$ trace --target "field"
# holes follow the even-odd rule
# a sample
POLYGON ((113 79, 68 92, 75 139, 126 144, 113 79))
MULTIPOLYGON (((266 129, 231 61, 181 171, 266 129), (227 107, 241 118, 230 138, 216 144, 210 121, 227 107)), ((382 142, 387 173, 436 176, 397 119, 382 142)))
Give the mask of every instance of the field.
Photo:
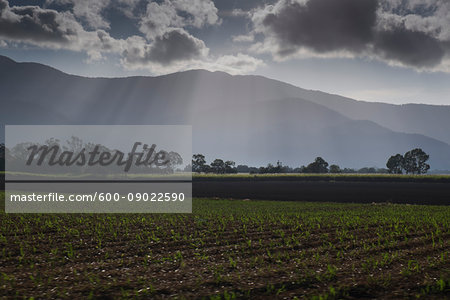
POLYGON ((195 198, 193 203, 194 213, 189 215, 156 215, 146 214, 124 215, 69 215, 7 215, 0 212, 0 297, 11 298, 130 298, 169 298, 232 299, 236 298, 291 299, 383 298, 388 299, 410 298, 443 299, 450 296, 450 207, 391 204, 352 204, 211 199, 195 198))
POLYGON ((390 203, 411 204, 450 205, 450 175, 401 175, 379 174, 267 174, 251 175, 247 174, 225 175, 208 175, 197 175, 193 177, 193 195, 199 197, 216 197, 223 198, 275 200, 288 201, 335 202, 350 203, 390 203))
POLYGON ((307 173, 287 173, 251 174, 247 173, 227 174, 214 174, 210 173, 206 174, 202 173, 198 174, 194 173, 192 177, 199 180, 211 180, 215 181, 222 180, 236 180, 240 181, 247 180, 281 180, 285 181, 289 180, 326 181, 367 181, 374 182, 378 181, 401 182, 450 182, 450 175, 444 174, 396 174, 374 173, 370 174, 360 173, 324 173, 320 174, 314 173, 315 174, 307 173))

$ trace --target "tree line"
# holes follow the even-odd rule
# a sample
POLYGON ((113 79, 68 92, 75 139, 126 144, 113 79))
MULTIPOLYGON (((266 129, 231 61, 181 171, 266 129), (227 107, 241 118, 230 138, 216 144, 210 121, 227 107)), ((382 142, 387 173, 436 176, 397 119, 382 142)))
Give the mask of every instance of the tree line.
MULTIPOLYGON (((210 164, 207 164, 204 154, 194 154, 191 165, 186 166, 185 171, 190 171, 198 173, 212 173, 221 174, 244 173, 258 174, 277 173, 372 173, 411 174, 425 174, 430 169, 430 165, 426 163, 429 159, 429 155, 419 148, 407 151, 404 155, 398 154, 394 155, 389 158, 386 164, 386 168, 365 167, 357 170, 350 168, 342 168, 335 164, 330 165, 322 157, 318 157, 308 165, 294 168, 284 165, 279 161, 275 164, 270 163, 265 166, 257 167, 253 167, 245 165, 236 165, 234 161, 229 160, 217 159, 213 160, 210 164)), ((6 149, 3 143, 0 146, 0 170, 5 170, 5 161, 6 149)), ((181 164, 180 158, 173 164, 181 164)))
POLYGON ((405 153, 404 155, 398 154, 390 157, 386 163, 389 173, 394 174, 403 174, 404 172, 407 174, 424 174, 430 169, 430 165, 426 163, 429 159, 429 155, 425 153, 422 149, 416 148, 405 153))
POLYGON ((119 174, 130 171, 130 173, 145 174, 153 173, 158 174, 162 173, 167 174, 174 173, 183 163, 183 159, 179 153, 171 151, 160 150, 156 151, 154 146, 138 148, 142 143, 135 143, 129 154, 116 149, 110 149, 102 144, 87 143, 83 142, 80 138, 72 136, 65 144, 58 139, 52 138, 47 140, 42 144, 26 142, 20 143, 8 150, 2 142, 0 145, 0 170, 5 172, 5 160, 8 160, 8 171, 53 174, 69 173, 77 174, 94 172, 96 174, 119 174))
POLYGON ((277 173, 366 173, 380 173, 403 174, 404 171, 407 174, 423 174, 427 172, 430 167, 426 162, 430 157, 422 149, 417 148, 407 152, 403 155, 397 154, 389 158, 386 164, 386 168, 365 167, 360 169, 342 168, 338 165, 334 164, 330 165, 321 157, 316 157, 315 160, 307 165, 294 168, 284 165, 279 161, 275 164, 268 163, 267 166, 256 167, 252 167, 245 165, 236 165, 234 161, 219 159, 215 159, 208 165, 203 154, 194 154, 192 161, 192 172, 201 173, 229 174, 238 173, 262 174, 277 173))

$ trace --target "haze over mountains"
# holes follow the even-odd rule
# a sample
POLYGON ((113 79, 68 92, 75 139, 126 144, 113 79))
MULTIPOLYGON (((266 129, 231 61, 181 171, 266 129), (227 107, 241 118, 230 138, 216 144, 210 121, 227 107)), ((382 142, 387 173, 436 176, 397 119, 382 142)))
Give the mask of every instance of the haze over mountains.
POLYGON ((343 167, 384 166, 390 155, 402 153, 419 146, 430 154, 431 169, 450 169, 450 106, 440 106, 416 104, 400 105, 364 102, 316 91, 305 90, 285 83, 258 76, 232 76, 225 73, 200 70, 188 71, 158 77, 88 78, 66 74, 44 65, 33 63, 18 63, 0 55, 0 80, 1 106, 0 115, 3 124, 193 124, 193 152, 206 154, 208 161, 218 157, 239 163, 258 166, 279 160, 285 164, 295 167, 311 162, 316 156, 321 156, 331 163, 336 163, 343 167))

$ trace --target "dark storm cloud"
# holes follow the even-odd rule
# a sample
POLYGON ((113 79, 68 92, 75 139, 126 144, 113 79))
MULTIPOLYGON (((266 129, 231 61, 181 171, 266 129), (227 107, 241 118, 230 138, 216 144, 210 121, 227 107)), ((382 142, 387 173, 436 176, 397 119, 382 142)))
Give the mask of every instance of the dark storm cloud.
POLYGON ((437 39, 422 32, 408 30, 400 27, 387 31, 382 31, 378 32, 374 42, 375 51, 385 57, 385 58, 395 60, 407 65, 418 67, 435 66, 441 62, 445 54, 443 44, 437 39))
POLYGON ((58 12, 53 10, 44 10, 37 6, 9 7, 8 1, 0 0, 0 36, 10 39, 17 40, 29 40, 37 42, 51 42, 64 43, 68 41, 68 37, 75 34, 71 29, 64 29, 61 25, 61 19, 58 19, 58 12))
POLYGON ((148 54, 148 59, 162 64, 169 64, 174 61, 191 59, 200 57, 205 46, 204 43, 182 31, 176 30, 172 30, 156 38, 153 43, 148 54))
POLYGON ((139 65, 151 63, 155 63, 161 65, 168 65, 175 62, 192 60, 206 55, 208 50, 205 45, 204 42, 194 37, 181 29, 173 29, 156 38, 151 44, 143 44, 140 39, 132 39, 123 53, 125 62, 130 65, 139 65))
POLYGON ((303 1, 281 0, 271 9, 266 9, 255 14, 253 19, 256 27, 256 32, 262 32, 275 45, 270 48, 273 53, 280 57, 288 56, 295 53, 303 47, 322 54, 337 51, 344 50, 354 54, 363 54, 401 63, 413 67, 433 67, 439 65, 448 51, 448 47, 444 45, 446 41, 438 38, 436 34, 443 30, 425 30, 427 22, 419 13, 415 15, 411 13, 407 16, 396 15, 395 12, 383 12, 383 0, 315 0, 303 1), (407 21, 409 27, 405 26, 407 21), (411 16, 416 17, 415 21, 411 16))
POLYGON ((373 34, 373 30, 376 20, 377 0, 310 0, 305 5, 295 2, 288 2, 276 13, 271 13, 266 16, 263 21, 263 25, 269 28, 276 36, 282 45, 281 49, 290 49, 296 46, 305 46, 319 52, 325 52, 344 49, 354 51, 361 51, 372 38, 373 34))

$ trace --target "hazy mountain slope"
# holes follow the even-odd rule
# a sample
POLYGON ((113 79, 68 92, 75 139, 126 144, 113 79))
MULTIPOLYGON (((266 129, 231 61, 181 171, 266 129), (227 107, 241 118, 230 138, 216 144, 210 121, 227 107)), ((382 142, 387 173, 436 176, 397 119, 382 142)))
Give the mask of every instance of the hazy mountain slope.
MULTIPOLYGON (((102 108, 107 112, 122 111, 128 104, 128 99, 133 99, 133 106, 127 109, 143 109, 138 104, 145 104, 148 109, 166 109, 176 105, 169 117, 165 115, 155 122, 171 119, 182 118, 193 111, 215 107, 219 104, 224 106, 242 103, 297 97, 323 105, 355 120, 369 120, 395 131, 410 133, 420 133, 450 143, 450 106, 440 106, 413 104, 399 105, 358 101, 317 91, 309 91, 281 82, 258 76, 232 76, 222 72, 192 71, 177 73, 159 77, 136 77, 115 79, 89 78, 71 76, 42 65, 30 63, 18 64, 0 55, 0 77, 2 88, 6 87, 5 93, 13 100, 36 102, 32 99, 38 98, 39 102, 47 100, 48 105, 55 98, 65 99, 58 105, 52 104, 60 115, 70 119, 75 116, 74 121, 79 120, 77 113, 84 112, 86 108, 102 108), (17 89, 17 84, 21 81, 29 82, 26 89, 17 89), (47 99, 42 99, 41 93, 48 95, 47 99), (114 107, 113 103, 121 103, 120 107, 114 107), (92 103, 92 96, 97 100, 92 103), (52 90, 47 89, 51 86, 52 90)), ((97 115, 98 121, 109 122, 111 121, 97 115)))
MULTIPOLYGON (((212 109, 212 107, 233 105, 264 100, 269 100, 294 96, 295 87, 291 91, 287 91, 284 86, 275 81, 267 80, 253 80, 256 78, 243 76, 236 77, 222 72, 190 71, 158 77, 137 77, 106 79, 102 78, 86 78, 68 75, 47 66, 31 63, 13 63, 8 59, 0 56, 0 83, 3 95, 2 102, 7 100, 10 105, 14 105, 15 101, 19 101, 51 106, 58 113, 75 122, 81 117, 89 119, 93 116, 86 115, 86 111, 97 111, 101 109, 104 113, 94 117, 98 122, 112 122, 107 116, 111 116, 116 120, 125 109, 128 113, 136 112, 139 116, 154 109, 165 113, 153 117, 161 117, 153 121, 157 123, 162 121, 182 123, 186 120, 176 118, 183 118, 195 111, 212 109), (23 88, 20 83, 27 83, 23 88)), ((1 115, 7 119, 9 115, 1 115)))
POLYGON ((331 163, 336 163, 342 166, 350 167, 373 166, 383 167, 390 155, 397 153, 403 153, 415 147, 422 147, 431 157, 430 163, 434 166, 444 169, 450 167, 450 145, 422 135, 398 133, 392 131, 370 121, 352 120, 332 110, 317 104, 297 98, 292 99, 281 99, 275 102, 265 102, 249 105, 241 105, 221 110, 219 114, 210 111, 205 118, 198 118, 196 122, 196 134, 194 134, 194 148, 206 154, 209 159, 220 157, 227 159, 234 159, 254 165, 270 161, 274 163, 279 160, 292 166, 299 166, 310 162, 317 156, 321 156, 331 163))
POLYGON ((450 143, 450 106, 438 105, 413 104, 395 105, 386 103, 357 101, 349 98, 317 91, 310 91, 299 89, 298 97, 320 104, 339 112, 350 118, 360 120, 370 120, 382 125, 392 130, 401 132, 422 134, 450 143))
MULTIPOLYGON (((384 166, 389 155, 404 152, 414 147, 421 147, 431 155, 433 168, 450 169, 450 147, 446 144, 423 135, 396 133, 371 121, 379 115, 387 115, 398 109, 400 117, 406 114, 408 120, 417 119, 418 125, 426 121, 410 113, 401 106, 360 102, 319 92, 308 91, 280 82, 257 76, 232 76, 225 73, 196 70, 155 77, 103 78, 87 78, 69 75, 43 65, 31 63, 16 63, 0 55, 0 102, 2 106, 0 113, 2 123, 15 124, 192 124, 194 128, 194 151, 206 153, 210 160, 218 156, 240 162, 258 165, 278 160, 293 165, 305 164, 320 154, 331 162, 335 162, 343 166, 359 167, 366 166, 384 166), (348 115, 355 119, 366 119, 369 121, 354 121, 348 115), (374 118, 369 114, 374 110, 374 118), (361 116, 355 115, 361 110, 361 116)), ((425 106, 424 110, 427 117, 434 108, 425 106)), ((436 118, 435 124, 444 124, 436 118)))

